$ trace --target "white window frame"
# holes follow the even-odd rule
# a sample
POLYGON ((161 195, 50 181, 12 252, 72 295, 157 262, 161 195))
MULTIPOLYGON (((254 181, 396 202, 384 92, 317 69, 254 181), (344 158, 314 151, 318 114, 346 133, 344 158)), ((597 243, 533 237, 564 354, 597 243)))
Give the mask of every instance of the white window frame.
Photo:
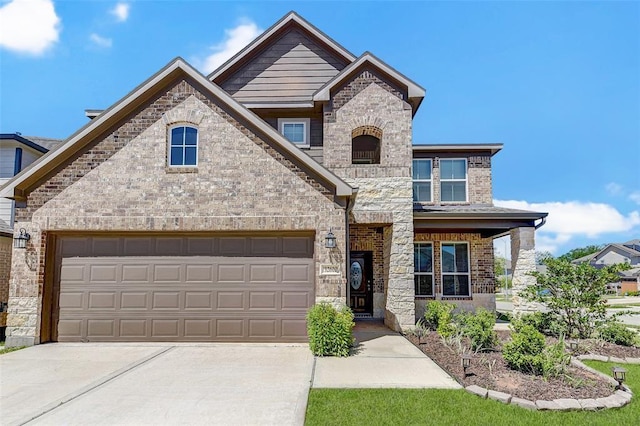
MULTIPOLYGON (((470 244, 468 241, 440 241, 440 267, 441 289, 441 293, 442 297, 448 297, 452 298, 463 297, 472 297, 471 267, 470 244), (467 266, 468 272, 445 272, 443 266, 443 246, 448 244, 465 244, 467 249, 467 266), (468 294, 464 295, 448 295, 444 293, 445 286, 444 283, 444 275, 463 276, 468 276, 468 294)), ((455 264, 455 258, 454 260, 454 266, 455 264)))
POLYGON ((287 124, 298 124, 302 123, 304 126, 304 139, 303 143, 290 142, 298 147, 305 148, 310 148, 310 118, 278 118, 278 130, 284 137, 284 126, 287 124))
POLYGON ((440 182, 440 201, 443 203, 459 203, 468 202, 469 198, 468 181, 468 162, 466 158, 439 158, 440 182), (465 182, 465 200, 445 201, 442 200, 442 182, 465 182), (442 161, 464 161, 465 179, 443 179, 442 174, 442 161))
POLYGON ((433 202, 433 158, 412 158, 412 183, 424 183, 428 182, 430 185, 430 196, 429 200, 413 200, 414 203, 428 203, 433 202), (430 161, 430 174, 429 179, 413 179, 413 161, 430 161))
MULTIPOLYGON (((414 263, 414 276, 421 276, 430 275, 432 278, 431 295, 423 295, 415 293, 415 297, 435 297, 435 286, 434 263, 434 252, 435 246, 433 242, 429 241, 414 241, 414 258, 415 256, 415 252, 416 246, 421 245, 430 245, 432 253, 431 260, 431 272, 420 272, 416 271, 416 266, 414 263)), ((414 289, 415 287, 415 277, 414 279, 414 289)))
MULTIPOLYGON (((167 165, 171 168, 194 168, 198 167, 199 161, 199 153, 200 149, 199 144, 199 140, 200 132, 198 126, 191 123, 177 123, 170 126, 168 130, 167 143, 167 165), (180 127, 187 128, 192 128, 196 130, 196 142, 195 146, 196 150, 196 160, 194 165, 189 165, 181 164, 183 165, 171 164, 172 138, 173 130, 180 127)), ((184 162, 184 150, 187 146, 183 143, 183 164, 184 162)))

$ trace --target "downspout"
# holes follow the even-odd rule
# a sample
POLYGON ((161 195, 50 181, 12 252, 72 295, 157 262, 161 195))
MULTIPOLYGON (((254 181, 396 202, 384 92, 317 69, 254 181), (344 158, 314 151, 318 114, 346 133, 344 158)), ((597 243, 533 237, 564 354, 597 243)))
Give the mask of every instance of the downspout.
POLYGON ((345 305, 349 307, 350 301, 350 287, 349 283, 350 265, 350 240, 349 236, 350 232, 349 220, 349 216, 354 206, 358 188, 354 188, 352 196, 348 197, 347 204, 345 211, 345 252, 346 265, 345 293, 346 301, 345 305))

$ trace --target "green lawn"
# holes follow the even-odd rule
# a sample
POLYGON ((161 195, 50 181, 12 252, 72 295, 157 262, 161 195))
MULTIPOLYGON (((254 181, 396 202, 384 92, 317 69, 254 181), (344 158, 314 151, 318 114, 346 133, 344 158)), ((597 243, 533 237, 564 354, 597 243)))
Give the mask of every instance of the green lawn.
MULTIPOLYGON (((595 412, 544 412, 532 411, 490 400, 484 400, 463 390, 403 389, 312 389, 310 392, 305 425, 514 425, 577 425, 581 426, 590 425, 623 426, 640 425, 640 403, 637 393, 630 404, 621 409, 614 409, 595 412)), ((628 383, 633 390, 640 393, 640 365, 627 365, 628 375, 628 383)), ((612 364, 592 361, 588 361, 590 366, 609 374, 612 364)))

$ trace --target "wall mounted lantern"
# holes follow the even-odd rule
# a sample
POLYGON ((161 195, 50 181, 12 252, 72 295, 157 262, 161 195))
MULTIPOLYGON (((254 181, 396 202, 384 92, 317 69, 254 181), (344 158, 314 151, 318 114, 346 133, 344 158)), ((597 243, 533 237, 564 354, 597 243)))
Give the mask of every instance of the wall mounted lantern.
POLYGON ((336 238, 334 234, 332 232, 331 227, 325 238, 325 247, 331 249, 335 248, 337 243, 336 242, 336 238))
POLYGON ((25 229, 23 228, 22 228, 18 231, 20 232, 18 236, 14 237, 14 248, 23 249, 25 249, 28 241, 29 241, 31 237, 29 233, 27 233, 25 229))

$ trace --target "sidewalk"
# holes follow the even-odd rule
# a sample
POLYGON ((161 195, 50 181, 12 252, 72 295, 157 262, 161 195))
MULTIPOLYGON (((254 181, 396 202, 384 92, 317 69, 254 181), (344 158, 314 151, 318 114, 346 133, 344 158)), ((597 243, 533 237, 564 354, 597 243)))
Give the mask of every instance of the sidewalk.
POLYGON ((354 333, 356 339, 355 354, 347 358, 327 357, 316 357, 312 384, 312 388, 426 388, 457 389, 462 388, 457 382, 417 348, 401 335, 388 329, 382 322, 369 320, 365 321, 357 321, 354 333))

